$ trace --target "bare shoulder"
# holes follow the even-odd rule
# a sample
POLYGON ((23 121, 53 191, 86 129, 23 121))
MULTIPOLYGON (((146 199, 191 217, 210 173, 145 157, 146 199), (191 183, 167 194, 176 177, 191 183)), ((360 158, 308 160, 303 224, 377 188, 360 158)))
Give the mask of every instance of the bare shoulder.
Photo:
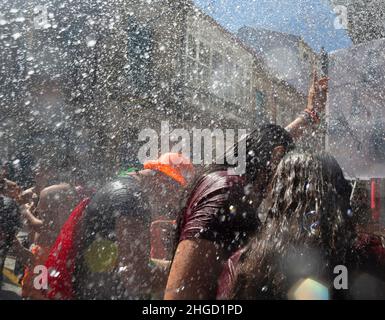
POLYGON ((72 195, 76 193, 76 191, 74 187, 67 183, 61 183, 63 184, 58 184, 47 187, 42 190, 40 194, 40 198, 42 199, 54 197, 60 195, 72 195))

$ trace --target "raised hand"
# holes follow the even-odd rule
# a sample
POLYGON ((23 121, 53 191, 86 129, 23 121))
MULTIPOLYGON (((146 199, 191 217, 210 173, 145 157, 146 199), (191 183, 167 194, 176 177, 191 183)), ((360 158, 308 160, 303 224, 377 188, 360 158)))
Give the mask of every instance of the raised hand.
POLYGON ((22 189, 14 182, 7 179, 3 179, 3 183, 2 192, 5 196, 18 200, 19 197, 22 191, 22 189))
POLYGON ((325 77, 318 79, 318 75, 316 70, 314 70, 311 85, 309 89, 308 98, 307 110, 317 112, 315 113, 320 113, 324 111, 326 106, 328 89, 328 84, 329 78, 325 77))

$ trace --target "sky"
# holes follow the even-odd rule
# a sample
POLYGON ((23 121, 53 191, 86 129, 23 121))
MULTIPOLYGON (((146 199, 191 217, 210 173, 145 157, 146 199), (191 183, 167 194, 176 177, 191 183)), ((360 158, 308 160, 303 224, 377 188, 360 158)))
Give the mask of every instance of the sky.
POLYGON ((335 30, 334 23, 336 16, 328 0, 194 0, 195 3, 227 29, 235 33, 243 26, 257 27, 294 34, 300 36, 318 53, 322 46, 329 52, 339 49, 348 47, 352 45, 351 41, 344 29, 335 30))

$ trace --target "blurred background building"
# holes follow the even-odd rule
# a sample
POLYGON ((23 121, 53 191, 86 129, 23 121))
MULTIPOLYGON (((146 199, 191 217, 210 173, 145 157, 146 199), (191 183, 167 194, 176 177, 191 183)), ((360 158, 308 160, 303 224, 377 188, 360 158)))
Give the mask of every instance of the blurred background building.
POLYGON ((20 167, 24 168, 41 158, 48 158, 53 165, 77 176, 91 171, 99 176, 108 175, 122 165, 136 165, 137 151, 142 143, 137 141, 139 131, 148 128, 160 131, 161 121, 169 121, 171 127, 189 129, 196 128, 251 129, 267 121, 286 125, 306 106, 307 87, 312 63, 319 58, 301 39, 293 36, 248 28, 242 28, 237 36, 229 32, 189 1, 154 1, 150 3, 136 0, 99 2, 95 1, 80 2, 51 0, 34 0, 25 5, 23 1, 6 2, 1 10, 0 25, 2 29, 1 56, 2 79, 1 90, 2 123, 3 145, 7 157, 20 162, 20 167), (295 70, 286 75, 279 66, 285 65, 295 70), (263 54, 272 49, 274 61, 263 54), (286 52, 290 52, 295 61, 286 60, 286 52))
POLYGON ((284 80, 298 91, 307 96, 307 94, 312 73, 314 66, 318 64, 318 56, 306 42, 301 37, 285 33, 258 28, 246 27, 239 29, 237 35, 242 42, 253 48, 256 55, 261 58, 264 64, 272 75, 278 79, 284 80))

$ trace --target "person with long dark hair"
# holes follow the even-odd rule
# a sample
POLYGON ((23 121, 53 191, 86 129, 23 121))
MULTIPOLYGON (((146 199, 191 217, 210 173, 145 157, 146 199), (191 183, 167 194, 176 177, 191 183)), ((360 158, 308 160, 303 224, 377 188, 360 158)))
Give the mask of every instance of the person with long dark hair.
POLYGON ((176 240, 177 244, 168 280, 164 298, 168 300, 191 299, 212 299, 216 298, 217 283, 224 262, 235 252, 244 246, 249 238, 257 232, 261 224, 258 218, 257 212, 258 208, 266 194, 267 188, 275 171, 276 166, 285 154, 293 148, 293 139, 301 136, 307 127, 319 122, 319 113, 323 108, 326 102, 327 80, 321 78, 319 82, 315 72, 309 93, 308 104, 304 112, 288 126, 284 129, 276 125, 267 125, 255 130, 229 150, 228 154, 240 159, 241 146, 246 145, 245 169, 243 174, 239 174, 234 171, 231 164, 223 161, 224 165, 210 165, 187 189, 179 213, 178 230, 176 240))
POLYGON ((381 275, 384 265, 384 248, 372 237, 370 241, 357 234, 350 205, 351 186, 345 179, 342 171, 336 160, 328 154, 290 154, 279 165, 273 181, 266 221, 259 234, 253 237, 248 245, 230 270, 234 270, 233 279, 227 282, 229 286, 227 298, 240 299, 326 299, 353 298, 362 293, 366 285, 370 285, 372 289, 381 290, 381 275), (348 269, 346 288, 336 288, 334 282, 336 276, 335 267, 348 269), (376 283, 360 283, 356 281, 365 271, 376 272, 379 277, 376 283), (379 255, 372 254, 379 249, 379 255))
POLYGON ((290 288, 301 278, 307 278, 313 275, 317 279, 322 279, 332 274, 334 266, 345 263, 347 251, 355 236, 353 224, 349 220, 348 212, 349 208, 350 186, 344 178, 342 171, 334 159, 328 156, 315 156, 304 154, 293 154, 288 156, 280 163, 273 181, 270 203, 265 224, 258 236, 253 239, 247 249, 241 257, 237 270, 237 280, 233 295, 236 299, 250 297, 258 298, 269 297, 285 299, 290 288))

